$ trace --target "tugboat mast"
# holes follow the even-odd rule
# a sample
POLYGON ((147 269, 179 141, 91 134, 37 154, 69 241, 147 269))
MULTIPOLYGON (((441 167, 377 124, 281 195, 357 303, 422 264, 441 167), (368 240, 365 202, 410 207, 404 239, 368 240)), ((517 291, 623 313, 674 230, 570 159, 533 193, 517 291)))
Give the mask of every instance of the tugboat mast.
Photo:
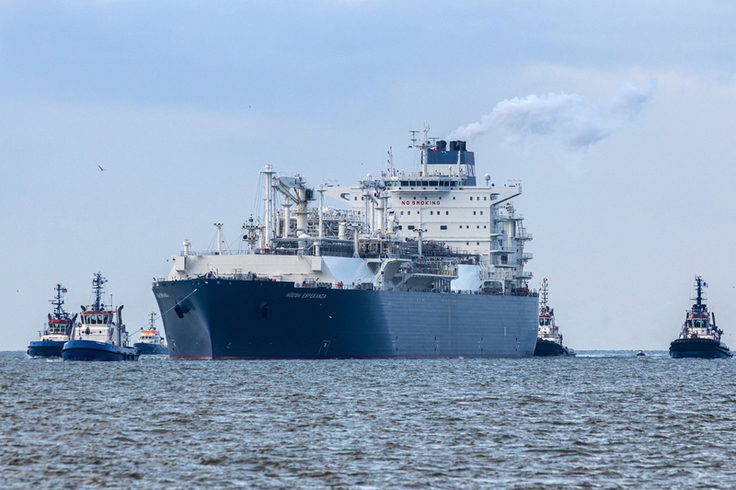
POLYGON ((543 307, 547 307, 548 293, 548 283, 547 278, 544 278, 543 280, 541 294, 541 303, 543 307))
POLYGON ((692 298, 697 302, 693 305, 692 310, 693 312, 702 313, 707 313, 707 306, 703 303, 704 299, 703 294, 703 285, 705 284, 701 276, 696 276, 696 298, 692 298))
POLYGON ((49 300, 54 307, 54 312, 55 318, 59 319, 63 319, 68 315, 63 311, 62 306, 64 304, 64 300, 61 296, 62 293, 66 293, 68 289, 63 288, 61 284, 57 284, 55 288, 57 294, 55 298, 51 300, 49 300))
POLYGON ((102 301, 102 297, 105 279, 102 277, 100 272, 93 274, 93 289, 95 296, 94 311, 99 311, 103 310, 105 306, 102 301))

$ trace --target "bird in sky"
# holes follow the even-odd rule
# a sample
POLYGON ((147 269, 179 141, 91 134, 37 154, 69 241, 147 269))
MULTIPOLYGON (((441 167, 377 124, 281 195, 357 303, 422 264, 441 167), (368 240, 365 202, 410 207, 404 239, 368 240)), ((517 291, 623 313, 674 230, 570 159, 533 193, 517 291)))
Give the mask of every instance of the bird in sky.
POLYGON ((106 170, 104 169, 100 166, 98 164, 99 169, 102 171, 106 170))

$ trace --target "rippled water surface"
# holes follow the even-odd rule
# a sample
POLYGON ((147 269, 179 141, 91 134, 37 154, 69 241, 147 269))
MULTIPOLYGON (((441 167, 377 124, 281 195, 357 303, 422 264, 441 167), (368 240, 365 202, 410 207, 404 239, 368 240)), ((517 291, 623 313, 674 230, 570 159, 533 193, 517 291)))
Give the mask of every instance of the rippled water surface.
POLYGON ((140 362, 82 363, 27 359, 23 353, 0 353, 0 473, 4 488, 230 488, 234 487, 275 488, 736 488, 736 360, 673 360, 659 352, 640 359, 629 353, 608 353, 567 359, 471 360, 172 361, 161 357, 141 358, 140 362))

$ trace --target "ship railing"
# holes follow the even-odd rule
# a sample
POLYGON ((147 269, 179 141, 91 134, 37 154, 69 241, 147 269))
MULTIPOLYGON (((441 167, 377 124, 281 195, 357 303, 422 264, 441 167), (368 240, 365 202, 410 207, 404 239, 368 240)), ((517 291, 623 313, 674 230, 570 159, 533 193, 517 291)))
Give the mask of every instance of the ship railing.
POLYGON ((188 251, 190 252, 180 251, 179 256, 200 256, 223 255, 242 255, 248 252, 240 252, 236 251, 224 250, 219 252, 215 251, 192 251, 188 251))

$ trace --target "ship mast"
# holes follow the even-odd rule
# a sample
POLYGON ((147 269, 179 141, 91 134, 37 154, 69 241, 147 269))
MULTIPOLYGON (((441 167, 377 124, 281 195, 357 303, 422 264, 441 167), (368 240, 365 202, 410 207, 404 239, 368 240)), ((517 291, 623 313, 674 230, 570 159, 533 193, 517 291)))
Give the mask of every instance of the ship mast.
POLYGON ((541 294, 541 301, 542 307, 546 307, 547 306, 548 294, 548 282, 547 278, 544 278, 543 280, 541 294))
POLYGON ((62 306, 64 304, 64 300, 61 295, 62 293, 66 293, 67 289, 62 286, 61 284, 57 284, 55 288, 57 294, 55 298, 51 300, 49 300, 55 308, 54 313, 56 319, 62 319, 67 317, 68 315, 63 311, 62 306))
POLYGON ((421 150, 421 175, 426 177, 428 175, 427 162, 428 158, 426 153, 428 150, 436 148, 436 138, 429 138, 428 135, 430 129, 429 125, 425 125, 424 130, 424 140, 418 144, 416 135, 419 131, 409 131, 412 135, 411 142, 412 140, 412 147, 417 148, 421 150))
POLYGON ((706 311, 707 307, 703 303, 703 294, 702 289, 703 285, 702 276, 696 276, 696 298, 694 298, 697 304, 693 305, 693 310, 699 312, 706 311))
POLYGON ((104 307, 104 303, 102 302, 103 286, 105 280, 99 272, 93 275, 93 291, 95 295, 94 307, 94 311, 101 311, 104 307))

